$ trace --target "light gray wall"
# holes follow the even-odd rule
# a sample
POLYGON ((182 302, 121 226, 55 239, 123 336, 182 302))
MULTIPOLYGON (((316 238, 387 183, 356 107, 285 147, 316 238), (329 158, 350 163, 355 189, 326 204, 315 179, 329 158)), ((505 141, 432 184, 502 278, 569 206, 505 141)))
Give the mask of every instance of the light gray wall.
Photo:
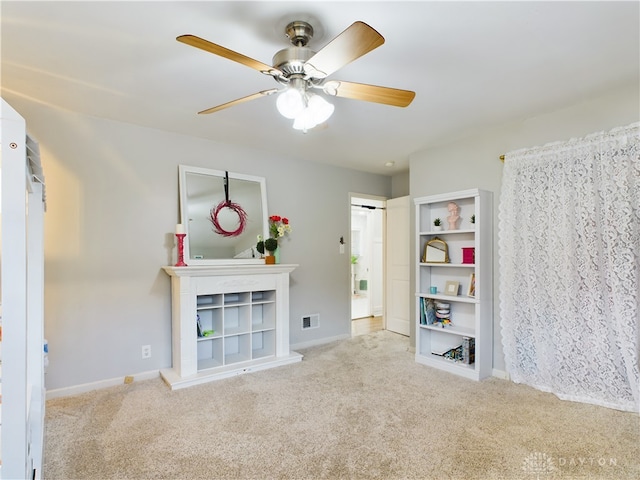
MULTIPOLYGON (((499 274, 497 241, 498 237, 497 218, 503 164, 499 159, 500 155, 519 149, 572 138, 629 124, 640 120, 640 99, 638 83, 632 83, 563 109, 505 125, 501 127, 474 132, 465 137, 414 154, 410 160, 410 189, 412 199, 421 196, 475 188, 485 189, 494 192, 494 364, 495 369, 504 370, 505 366, 500 333, 498 301, 499 274)), ((415 267, 412 261, 411 292, 415 291, 415 267)), ((415 228, 412 224, 411 247, 415 251, 415 228)), ((415 315, 415 302, 411 301, 412 315, 415 315)), ((415 325, 412 325, 412 339, 415 334, 415 325)), ((411 218, 414 218, 413 201, 411 218)))
POLYGON ((396 198, 409 195, 410 193, 410 173, 407 169, 407 171, 396 174, 392 176, 392 198, 396 198))
MULTIPOLYGON (((349 239, 349 192, 356 192, 388 197, 401 196, 404 179, 363 173, 286 158, 200 139, 82 116, 36 104, 23 98, 7 96, 6 100, 26 118, 29 131, 40 143, 47 184, 47 212, 45 216, 45 332, 50 348, 47 387, 52 390, 165 368, 171 364, 169 280, 159 267, 176 262, 173 233, 178 217, 178 163, 264 176, 267 180, 269 212, 290 217, 294 232, 282 248, 282 262, 301 264, 291 277, 291 341, 295 344, 349 334, 349 256, 337 253, 339 236, 349 239), (299 318, 310 313, 320 313, 320 328, 302 331, 299 318), (146 344, 152 345, 152 359, 141 360, 140 347, 146 344)), ((495 211, 498 205, 502 167, 498 157, 505 152, 628 124, 640 120, 638 85, 628 85, 565 109, 491 129, 471 133, 463 138, 416 153, 411 160, 410 192, 413 197, 477 187, 493 191, 495 211)), ((499 272, 495 248, 494 368, 504 369, 497 306, 499 272)))
POLYGON ((190 137, 75 114, 38 104, 14 96, 6 100, 25 117, 30 133, 39 141, 46 178, 47 210, 45 217, 45 335, 49 342, 48 390, 72 387, 165 368, 171 365, 170 282, 160 266, 176 263, 173 232, 178 221, 178 164, 185 164, 266 177, 269 213, 289 217, 293 231, 282 247, 282 262, 301 265, 291 275, 291 343, 303 343, 350 334, 349 255, 339 255, 339 237, 349 238, 349 191, 389 197, 392 178, 306 162, 190 137), (320 313, 320 328, 301 331, 300 318, 309 313, 320 313), (141 345, 152 345, 152 359, 141 360, 141 345))

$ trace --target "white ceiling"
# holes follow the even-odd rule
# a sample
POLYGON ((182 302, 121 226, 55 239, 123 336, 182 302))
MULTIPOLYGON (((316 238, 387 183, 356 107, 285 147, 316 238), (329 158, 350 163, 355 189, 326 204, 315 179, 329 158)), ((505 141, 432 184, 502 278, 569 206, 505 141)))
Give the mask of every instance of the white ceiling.
POLYGON ((409 154, 472 130, 562 108, 625 83, 639 81, 640 63, 639 2, 333 2, 329 1, 261 2, 180 1, 176 2, 15 2, 1 1, 2 95, 8 100, 18 96, 94 116, 247 146, 293 158, 331 163, 369 172, 391 174, 408 169, 409 154), (327 125, 304 134, 291 128, 291 122, 275 112, 275 96, 264 97, 209 115, 196 115, 201 110, 279 85, 273 79, 247 67, 175 41, 176 36, 191 33, 270 65, 274 53, 290 45, 282 32, 288 20, 311 20, 317 32, 310 45, 316 51, 355 21, 368 23, 385 37, 386 43, 328 78, 414 90, 416 98, 407 109, 334 97, 335 112, 327 125), (383 165, 394 160, 392 169, 383 165))

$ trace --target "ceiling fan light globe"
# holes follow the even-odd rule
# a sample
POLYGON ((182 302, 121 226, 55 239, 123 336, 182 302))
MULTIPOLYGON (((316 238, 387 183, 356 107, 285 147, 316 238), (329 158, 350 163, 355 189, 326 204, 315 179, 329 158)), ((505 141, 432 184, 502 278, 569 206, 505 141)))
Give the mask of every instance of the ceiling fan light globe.
POLYGON ((295 119, 293 125, 294 130, 301 130, 305 132, 315 127, 318 123, 314 122, 313 114, 310 108, 305 108, 295 119))
POLYGON ((286 118, 291 119, 295 119, 305 109, 304 100, 300 91, 294 88, 288 88, 277 97, 276 106, 280 114, 286 118))
POLYGON ((318 95, 314 95, 309 99, 308 106, 308 110, 310 110, 311 115, 316 125, 322 123, 326 121, 330 118, 333 113, 335 108, 334 105, 328 102, 322 97, 318 95))

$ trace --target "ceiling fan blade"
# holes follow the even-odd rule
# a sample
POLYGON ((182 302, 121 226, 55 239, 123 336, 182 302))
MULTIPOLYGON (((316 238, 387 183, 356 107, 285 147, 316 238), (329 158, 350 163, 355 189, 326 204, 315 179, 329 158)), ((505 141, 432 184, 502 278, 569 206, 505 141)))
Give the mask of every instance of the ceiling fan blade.
POLYGON ((198 114, 208 114, 216 112, 230 107, 236 105, 265 96, 271 95, 277 92, 279 90, 277 88, 261 91, 248 96, 237 99, 218 106, 214 107, 198 112, 198 114))
POLYGON ((193 35, 181 35, 176 38, 176 40, 186 44, 220 56, 245 65, 262 73, 276 77, 283 75, 283 72, 271 66, 258 61, 239 53, 193 35))
POLYGON ((378 32, 368 25, 359 21, 354 23, 335 38, 307 61, 304 67, 306 74, 314 78, 325 78, 344 66, 383 44, 385 40, 378 32))
POLYGON ((324 88, 325 93, 339 97, 378 103, 400 107, 406 107, 411 103, 415 96, 415 92, 411 91, 379 86, 364 84, 341 81, 333 81, 325 83, 324 88))

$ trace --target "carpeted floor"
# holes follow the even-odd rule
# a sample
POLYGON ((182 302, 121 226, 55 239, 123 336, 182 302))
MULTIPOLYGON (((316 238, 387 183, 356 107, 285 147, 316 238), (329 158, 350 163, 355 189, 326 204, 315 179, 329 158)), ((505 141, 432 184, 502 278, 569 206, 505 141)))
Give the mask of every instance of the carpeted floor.
POLYGON ((305 355, 303 362, 171 392, 158 378, 46 402, 44 479, 414 479, 640 479, 640 432, 638 415, 589 405, 562 401, 550 394, 494 378, 477 383, 414 363, 407 338, 384 331, 299 351, 305 355))

